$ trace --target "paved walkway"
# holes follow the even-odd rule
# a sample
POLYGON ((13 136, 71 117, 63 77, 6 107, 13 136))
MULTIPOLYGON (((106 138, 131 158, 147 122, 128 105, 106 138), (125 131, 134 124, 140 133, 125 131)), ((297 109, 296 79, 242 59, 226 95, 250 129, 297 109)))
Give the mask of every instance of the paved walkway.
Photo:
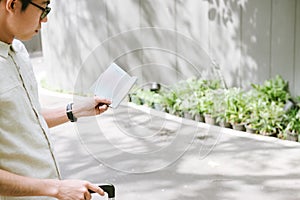
MULTIPOLYGON (((151 200, 155 199, 168 200, 190 199, 195 200, 264 200, 268 199, 277 200, 292 200, 300 199, 300 144, 269 137, 260 136, 218 127, 179 118, 167 114, 128 104, 123 104, 117 109, 108 111, 100 116, 80 119, 77 123, 67 123, 51 129, 58 158, 64 178, 86 179, 95 183, 113 183, 116 188, 116 199, 129 200, 137 199, 142 200, 151 200)), ((63 105, 72 100, 71 96, 54 93, 42 89, 40 92, 42 105, 49 107, 63 105)), ((106 198, 96 197, 92 199, 105 199, 106 198)))

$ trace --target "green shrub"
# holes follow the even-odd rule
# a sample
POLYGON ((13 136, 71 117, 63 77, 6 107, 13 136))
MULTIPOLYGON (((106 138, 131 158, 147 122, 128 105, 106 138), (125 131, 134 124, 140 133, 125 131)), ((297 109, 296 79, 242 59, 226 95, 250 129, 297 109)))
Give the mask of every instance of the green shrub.
POLYGON ((260 85, 256 84, 251 84, 254 89, 260 94, 260 98, 264 99, 267 101, 271 102, 286 103, 289 98, 291 97, 288 90, 288 82, 284 80, 283 79, 281 76, 277 75, 275 78, 268 80, 265 81, 264 84, 260 85))

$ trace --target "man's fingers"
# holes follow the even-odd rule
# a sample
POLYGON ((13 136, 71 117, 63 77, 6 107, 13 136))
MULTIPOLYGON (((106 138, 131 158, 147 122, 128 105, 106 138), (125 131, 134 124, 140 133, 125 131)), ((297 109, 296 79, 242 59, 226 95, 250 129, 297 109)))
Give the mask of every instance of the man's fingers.
POLYGON ((105 109, 109 107, 109 104, 100 103, 95 107, 97 108, 98 107, 100 109, 105 109))
POLYGON ((89 200, 93 198, 92 197, 90 193, 88 192, 86 193, 85 194, 85 200, 89 200))
POLYGON ((106 104, 106 105, 110 105, 112 103, 111 100, 105 99, 103 99, 97 96, 95 96, 95 98, 96 104, 100 106, 106 104))
POLYGON ((95 185, 91 184, 89 184, 88 187, 89 191, 92 192, 97 193, 102 196, 104 196, 104 191, 99 187, 95 185))
POLYGON ((100 113, 101 113, 107 110, 108 108, 108 106, 106 105, 101 106, 99 107, 100 113))

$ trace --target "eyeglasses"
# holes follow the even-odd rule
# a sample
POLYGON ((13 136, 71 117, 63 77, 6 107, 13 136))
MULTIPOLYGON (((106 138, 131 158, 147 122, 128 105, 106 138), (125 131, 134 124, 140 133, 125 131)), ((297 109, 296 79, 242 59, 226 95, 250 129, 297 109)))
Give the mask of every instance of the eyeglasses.
POLYGON ((38 8, 42 10, 43 11, 40 17, 40 19, 43 19, 50 13, 51 9, 51 8, 47 6, 48 7, 44 8, 38 5, 37 4, 30 1, 29 3, 38 8))

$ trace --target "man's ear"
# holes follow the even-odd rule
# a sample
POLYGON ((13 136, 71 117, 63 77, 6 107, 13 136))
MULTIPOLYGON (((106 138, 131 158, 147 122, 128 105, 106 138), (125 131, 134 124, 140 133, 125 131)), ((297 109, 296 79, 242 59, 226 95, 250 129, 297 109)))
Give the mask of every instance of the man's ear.
POLYGON ((15 10, 17 1, 15 0, 7 0, 6 3, 6 7, 7 11, 14 11, 15 10))

